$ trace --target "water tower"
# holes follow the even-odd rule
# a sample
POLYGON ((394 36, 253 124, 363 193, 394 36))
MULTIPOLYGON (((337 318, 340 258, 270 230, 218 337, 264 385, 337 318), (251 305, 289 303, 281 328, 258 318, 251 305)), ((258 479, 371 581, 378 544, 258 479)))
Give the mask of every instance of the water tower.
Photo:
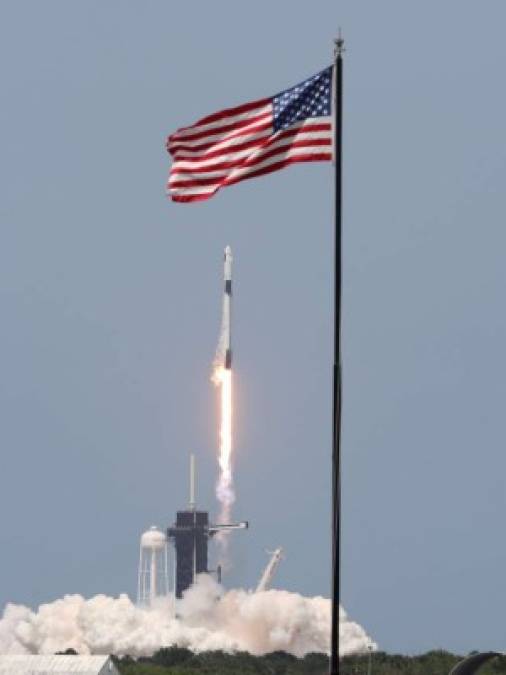
POLYGON ((167 539, 165 534, 155 526, 153 526, 142 534, 140 542, 140 551, 138 577, 138 588, 137 601, 139 605, 150 606, 158 596, 169 596, 169 588, 167 539))

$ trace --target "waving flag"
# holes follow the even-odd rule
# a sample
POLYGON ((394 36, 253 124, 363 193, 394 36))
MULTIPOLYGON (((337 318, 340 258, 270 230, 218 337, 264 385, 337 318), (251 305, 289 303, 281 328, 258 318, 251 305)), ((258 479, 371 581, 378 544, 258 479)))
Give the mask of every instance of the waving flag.
POLYGON ((167 139, 167 149, 174 159, 167 186, 169 196, 175 201, 186 202, 208 199, 224 186, 275 171, 295 162, 332 160, 332 129, 331 116, 332 86, 332 67, 328 67, 305 81, 270 98, 266 98, 221 111, 205 117, 191 126, 181 128, 167 139))

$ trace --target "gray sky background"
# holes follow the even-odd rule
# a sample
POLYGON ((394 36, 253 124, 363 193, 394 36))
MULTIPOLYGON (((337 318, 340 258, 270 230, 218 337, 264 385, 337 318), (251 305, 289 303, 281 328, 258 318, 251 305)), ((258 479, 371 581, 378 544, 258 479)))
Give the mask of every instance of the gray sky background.
POLYGON ((455 650, 505 649, 505 338, 505 252, 506 98, 504 83, 505 1, 350 2, 176 2, 5 0, 0 4, 1 119, 0 342, 0 607, 10 600, 35 605, 69 593, 135 593, 139 533, 153 523, 166 526, 187 500, 188 452, 199 453, 199 502, 215 511, 216 395, 208 378, 220 324, 222 249, 229 243, 235 254, 236 517, 251 520, 251 531, 233 535, 234 565, 226 584, 253 587, 267 559, 264 549, 282 545, 286 551, 276 585, 306 594, 329 594, 332 179, 331 165, 298 166, 226 189, 201 205, 172 205, 163 194, 169 162, 163 146, 166 134, 218 109, 278 92, 328 65, 338 24, 346 37, 345 90, 343 593, 346 608, 386 650, 415 651, 443 647, 455 650))

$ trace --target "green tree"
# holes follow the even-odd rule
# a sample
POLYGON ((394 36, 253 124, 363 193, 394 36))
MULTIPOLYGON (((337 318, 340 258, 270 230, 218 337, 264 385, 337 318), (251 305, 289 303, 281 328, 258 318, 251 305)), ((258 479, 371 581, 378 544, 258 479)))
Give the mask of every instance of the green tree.
POLYGON ((165 667, 169 667, 183 664, 194 658, 194 653, 190 650, 186 648, 174 646, 160 648, 149 660, 156 665, 159 665, 165 667))

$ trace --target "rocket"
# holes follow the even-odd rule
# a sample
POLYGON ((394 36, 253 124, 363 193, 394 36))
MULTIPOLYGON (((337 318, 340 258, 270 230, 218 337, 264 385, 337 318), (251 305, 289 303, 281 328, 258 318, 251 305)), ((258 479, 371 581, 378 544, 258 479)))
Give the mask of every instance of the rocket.
POLYGON ((224 365, 225 369, 230 370, 232 366, 231 328, 231 314, 232 292, 232 252, 230 246, 226 246, 224 253, 224 287, 223 310, 223 334, 222 334, 224 354, 224 365))
MULTIPOLYGON (((232 252, 230 246, 226 246, 224 253, 224 288, 222 308, 222 318, 219 338, 215 358, 213 363, 215 370, 215 374, 220 368, 231 371, 232 365, 231 328, 232 277, 232 252)), ((218 377, 216 384, 220 382, 218 377)))

